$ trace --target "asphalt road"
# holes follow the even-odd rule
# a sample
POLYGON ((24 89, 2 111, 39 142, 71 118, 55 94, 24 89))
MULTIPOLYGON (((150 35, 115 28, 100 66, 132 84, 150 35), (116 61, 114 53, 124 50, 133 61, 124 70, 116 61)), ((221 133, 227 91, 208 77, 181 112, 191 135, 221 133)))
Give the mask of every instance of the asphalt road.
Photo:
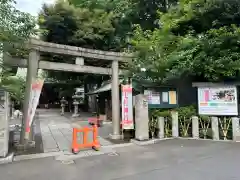
POLYGON ((240 150, 240 144, 236 143, 188 140, 167 140, 155 145, 145 146, 132 146, 116 149, 118 153, 117 155, 105 155, 76 159, 68 164, 65 162, 57 161, 53 158, 38 159, 25 161, 16 162, 12 164, 2 165, 0 167, 0 179, 3 180, 240 180, 240 174, 239 172, 240 158, 239 154, 240 150))

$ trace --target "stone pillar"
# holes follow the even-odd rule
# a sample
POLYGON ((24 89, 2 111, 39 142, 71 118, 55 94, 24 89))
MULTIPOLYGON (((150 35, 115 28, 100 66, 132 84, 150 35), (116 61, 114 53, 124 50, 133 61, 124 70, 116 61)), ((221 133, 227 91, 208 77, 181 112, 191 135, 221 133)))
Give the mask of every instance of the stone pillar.
POLYGON ((147 96, 140 94, 135 97, 136 102, 135 107, 135 137, 136 139, 141 141, 144 140, 148 140, 149 138, 149 116, 148 103, 147 96))
POLYGON ((79 102, 76 100, 75 99, 73 103, 74 107, 74 115, 73 113, 72 117, 78 117, 79 115, 78 110, 79 102))
POLYGON ((112 97, 112 115, 113 129, 113 133, 111 134, 111 138, 114 139, 119 139, 121 138, 120 133, 120 108, 119 91, 119 78, 118 76, 119 72, 118 61, 113 61, 112 64, 112 89, 111 93, 112 97))
POLYGON ((1 94, 0 101, 1 105, 3 105, 4 106, 0 108, 0 160, 1 158, 2 157, 6 157, 8 153, 9 137, 9 115, 10 117, 9 110, 9 93, 5 92, 3 93, 5 94, 1 94))
POLYGON ((24 98, 23 110, 23 114, 22 123, 23 127, 22 129, 20 143, 23 144, 25 143, 25 140, 29 140, 29 133, 27 133, 25 134, 27 126, 27 119, 29 104, 30 99, 31 85, 33 81, 37 78, 38 69, 38 65, 40 57, 39 52, 38 52, 35 50, 31 50, 29 54, 28 65, 27 69, 26 86, 24 98))
POLYGON ((158 125, 159 133, 158 137, 161 139, 163 139, 165 134, 164 131, 165 118, 163 117, 158 117, 158 125))
POLYGON ((75 62, 76 65, 80 65, 83 66, 84 64, 84 58, 80 57, 76 57, 75 62))
POLYGON ((213 140, 219 140, 219 126, 218 117, 211 117, 211 121, 212 131, 213 140))
POLYGON ((239 127, 240 129, 239 122, 239 118, 237 117, 232 117, 232 131, 233 135, 232 133, 233 139, 233 141, 235 141, 239 142, 240 140, 240 131, 239 127))
POLYGON ((199 120, 197 116, 193 116, 192 119, 192 135, 194 139, 199 139, 199 120))
POLYGON ((176 138, 179 137, 179 129, 178 116, 178 112, 176 111, 171 111, 172 121, 172 137, 176 138))
POLYGON ((12 100, 11 105, 11 118, 13 121, 14 117, 14 113, 15 109, 14 106, 14 102, 12 100))
POLYGON ((63 116, 65 112, 65 104, 61 104, 61 115, 63 116))
POLYGON ((78 104, 76 103, 74 103, 74 114, 77 115, 78 115, 78 104))
MULTIPOLYGON (((65 109, 67 102, 63 96, 61 100, 60 99, 61 107, 61 115, 62 117, 65 113, 65 109)), ((70 103, 69 106, 71 106, 70 103)), ((71 109, 71 108, 70 107, 70 109, 71 109)))

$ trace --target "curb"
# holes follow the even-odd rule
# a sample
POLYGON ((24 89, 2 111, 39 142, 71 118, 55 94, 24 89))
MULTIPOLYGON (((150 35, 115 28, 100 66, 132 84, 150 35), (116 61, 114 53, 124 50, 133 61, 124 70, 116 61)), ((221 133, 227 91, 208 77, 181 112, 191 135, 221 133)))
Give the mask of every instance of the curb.
POLYGON ((41 158, 52 157, 60 155, 61 155, 64 153, 61 151, 57 152, 53 152, 43 153, 36 154, 22 155, 16 156, 13 158, 13 162, 16 162, 24 160, 40 159, 41 158))
POLYGON ((143 141, 139 141, 135 139, 131 139, 131 142, 134 144, 141 146, 155 144, 161 141, 176 139, 185 140, 191 140, 208 141, 217 142, 232 143, 236 143, 240 142, 240 141, 226 140, 221 140, 205 139, 197 138, 185 137, 187 138, 183 137, 174 137, 170 138, 158 139, 154 139, 143 141))
POLYGON ((0 164, 5 164, 12 163, 13 162, 14 154, 15 153, 12 153, 3 158, 0 158, 0 164))
POLYGON ((101 146, 106 148, 108 147, 111 148, 117 148, 126 147, 134 145, 134 143, 130 142, 129 143, 115 144, 113 145, 101 146))
POLYGON ((185 140, 183 139, 188 140, 192 140, 207 141, 219 142, 230 143, 239 143, 240 141, 228 140, 229 139, 225 140, 219 139, 220 140, 208 139, 197 138, 193 138, 189 137, 191 138, 178 137, 175 139, 181 139, 185 140))
MULTIPOLYGON (((51 157, 55 157, 55 160, 59 160, 61 161, 71 159, 73 159, 87 157, 101 155, 111 153, 116 151, 113 149, 117 148, 126 147, 134 145, 133 143, 126 143, 124 144, 118 144, 103 146, 101 147, 100 151, 96 151, 90 150, 82 151, 75 155, 67 151, 50 152, 35 154, 23 155, 15 156, 15 158, 12 154, 12 158, 11 161, 6 161, 5 164, 8 163, 21 161, 26 160, 38 159, 43 158, 51 157)), ((0 160, 0 164, 4 164, 2 163, 1 162, 1 158, 0 160)))
POLYGON ((161 141, 170 140, 175 139, 177 138, 165 138, 163 139, 154 139, 143 141, 139 141, 135 139, 131 139, 131 142, 134 144, 141 146, 150 145, 155 144, 161 141))

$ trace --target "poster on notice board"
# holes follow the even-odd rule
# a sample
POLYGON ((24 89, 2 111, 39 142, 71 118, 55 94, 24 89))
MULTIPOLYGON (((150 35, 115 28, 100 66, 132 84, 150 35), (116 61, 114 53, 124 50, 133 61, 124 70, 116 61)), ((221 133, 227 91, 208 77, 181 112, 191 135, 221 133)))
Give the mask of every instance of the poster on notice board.
POLYGON ((221 87, 198 88, 198 111, 200 115, 214 115, 218 116, 229 115, 229 116, 234 115, 234 116, 238 115, 238 111, 237 92, 237 88, 233 86, 228 86, 224 87, 225 86, 221 87))

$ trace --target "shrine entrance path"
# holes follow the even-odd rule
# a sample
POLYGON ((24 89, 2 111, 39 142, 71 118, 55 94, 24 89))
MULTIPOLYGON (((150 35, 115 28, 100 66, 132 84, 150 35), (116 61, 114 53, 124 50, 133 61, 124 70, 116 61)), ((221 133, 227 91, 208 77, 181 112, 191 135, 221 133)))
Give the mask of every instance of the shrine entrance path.
MULTIPOLYGON (((42 140, 42 145, 41 145, 43 153, 50 152, 57 152, 61 151, 65 152, 67 151, 71 152, 72 132, 73 124, 77 124, 81 126, 88 126, 88 118, 92 116, 91 115, 87 113, 83 113, 77 118, 72 118, 71 115, 67 114, 63 116, 60 115, 60 111, 59 110, 49 109, 38 109, 37 112, 37 116, 36 121, 39 121, 40 127, 40 132, 42 140)), ((100 128, 99 129, 99 141, 101 145, 102 146, 106 146, 111 145, 113 144, 105 139, 111 131, 112 129, 112 125, 110 124, 104 124, 104 126, 100 128)), ((92 137, 92 134, 91 133, 87 136, 91 141, 92 137)), ((82 138, 80 133, 79 137, 79 142, 81 142, 82 138)))

